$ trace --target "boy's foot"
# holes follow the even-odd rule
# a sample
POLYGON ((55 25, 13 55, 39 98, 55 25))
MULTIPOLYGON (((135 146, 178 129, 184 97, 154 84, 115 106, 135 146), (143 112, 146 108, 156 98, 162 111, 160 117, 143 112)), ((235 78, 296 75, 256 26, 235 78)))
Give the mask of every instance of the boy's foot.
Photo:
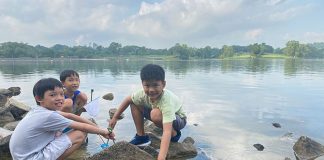
POLYGON ((148 135, 140 136, 136 134, 134 138, 128 143, 130 143, 137 146, 141 147, 148 146, 150 143, 151 145, 151 143, 150 139, 148 135))
POLYGON ((178 134, 172 137, 171 138, 171 142, 178 142, 181 136, 181 131, 176 131, 177 133, 178 134))

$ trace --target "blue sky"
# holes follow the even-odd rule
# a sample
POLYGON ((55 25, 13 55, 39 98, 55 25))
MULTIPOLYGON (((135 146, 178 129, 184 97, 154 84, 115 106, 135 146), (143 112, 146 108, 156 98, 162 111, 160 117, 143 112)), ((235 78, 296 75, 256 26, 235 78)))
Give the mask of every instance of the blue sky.
POLYGON ((297 40, 303 43, 324 42, 324 1, 320 0, 149 0, 143 1, 135 0, 13 0, 0 0, 0 42, 21 42, 35 45, 39 44, 45 46, 50 47, 56 44, 64 44, 69 46, 82 45, 93 43, 107 47, 112 42, 117 42, 123 45, 131 45, 144 46, 150 48, 169 48, 178 43, 200 48, 205 46, 218 47, 225 45, 246 45, 254 43, 266 43, 275 47, 284 47, 286 42, 290 40, 297 40))

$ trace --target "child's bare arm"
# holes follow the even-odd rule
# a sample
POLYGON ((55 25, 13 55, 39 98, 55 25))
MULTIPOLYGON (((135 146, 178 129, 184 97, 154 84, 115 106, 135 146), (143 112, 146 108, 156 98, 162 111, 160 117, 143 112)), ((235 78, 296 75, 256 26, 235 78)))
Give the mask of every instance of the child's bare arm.
POLYGON ((113 117, 109 122, 109 126, 112 128, 114 128, 117 122, 118 116, 119 118, 121 114, 126 110, 128 106, 132 103, 131 96, 127 96, 122 102, 115 113, 113 117))
POLYGON ((108 138, 110 139, 114 139, 114 135, 115 136, 113 132, 109 132, 107 128, 100 128, 97 126, 92 125, 88 124, 87 124, 80 122, 73 121, 69 127, 71 127, 73 129, 82 131, 88 133, 99 134, 108 139, 108 138))
POLYGON ((66 118, 70 119, 74 121, 88 124, 93 126, 97 126, 96 124, 89 120, 74 114, 70 113, 63 112, 59 111, 60 114, 66 118))
POLYGON ((168 122, 170 123, 164 123, 163 126, 163 132, 161 140, 160 149, 158 157, 158 160, 165 160, 167 155, 170 143, 170 141, 172 133, 172 122, 168 122))

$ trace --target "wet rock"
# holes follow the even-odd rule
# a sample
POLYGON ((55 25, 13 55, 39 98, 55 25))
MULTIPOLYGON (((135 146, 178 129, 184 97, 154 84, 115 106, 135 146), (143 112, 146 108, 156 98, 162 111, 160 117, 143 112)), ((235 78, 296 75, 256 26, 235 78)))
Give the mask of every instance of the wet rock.
POLYGON ((0 95, 10 96, 12 93, 10 90, 6 89, 0 89, 0 95))
POLYGON ((102 97, 102 98, 106 100, 110 100, 110 101, 114 99, 114 97, 113 93, 108 93, 106 94, 102 97))
POLYGON ((145 120, 144 127, 145 132, 151 132, 156 135, 156 136, 161 137, 163 132, 162 128, 157 127, 154 123, 148 120, 146 122, 145 120))
POLYGON ((142 150, 146 152, 152 156, 152 157, 157 158, 159 153, 156 149, 151 146, 147 146, 142 149, 142 150))
POLYGON ((278 123, 272 123, 273 126, 277 128, 281 128, 281 125, 278 123))
POLYGON ((192 124, 195 126, 198 126, 198 124, 196 123, 192 124))
POLYGON ((291 160, 291 159, 287 157, 286 156, 284 160, 291 160))
MULTIPOLYGON (((109 115, 111 120, 112 119, 114 115, 117 110, 117 108, 112 108, 109 110, 109 115)), ((118 118, 118 120, 125 118, 124 117, 124 113, 122 113, 118 118)))
POLYGON ((194 141, 191 137, 186 137, 182 143, 170 143, 170 145, 167 157, 169 159, 188 159, 196 157, 198 153, 194 145, 194 141))
POLYGON ((152 132, 146 132, 146 133, 150 138, 151 142, 150 146, 151 146, 156 149, 159 149, 160 148, 161 138, 161 137, 152 132))
POLYGON ((1 148, 0 152, 4 152, 8 150, 9 150, 9 141, 12 134, 12 131, 5 129, 0 127, 0 150, 1 148))
POLYGON ((20 94, 21 92, 21 91, 20 87, 11 87, 7 89, 10 91, 11 91, 11 96, 16 96, 20 94))
POLYGON ((16 100, 11 98, 10 100, 9 98, 10 107, 10 111, 11 113, 15 119, 16 120, 21 120, 26 113, 31 110, 31 107, 27 106, 27 105, 16 100))
POLYGON ((20 121, 13 121, 15 122, 10 122, 5 125, 4 126, 3 128, 11 131, 15 131, 14 130, 20 121))
MULTIPOLYGON (((169 148, 167 158, 170 159, 187 159, 192 158, 197 156, 198 152, 194 144, 195 141, 190 137, 186 137, 183 141, 182 143, 175 142, 171 142, 169 148)), ((146 134, 150 137, 151 141, 150 147, 151 146, 156 149, 160 149, 161 138, 155 134, 151 132, 146 132, 146 134)))
POLYGON ((4 112, 7 112, 8 108, 9 110, 10 105, 8 101, 8 97, 4 95, 1 95, 0 93, 0 114, 4 112))
POLYGON ((297 160, 312 160, 321 156, 324 155, 324 146, 317 142, 305 136, 301 136, 295 144, 294 143, 293 149, 297 160))
POLYGON ((2 112, 4 113, 0 113, 0 126, 2 126, 7 123, 15 121, 15 119, 11 113, 9 112, 2 112))
POLYGON ((253 146, 259 151, 263 151, 264 150, 264 146, 261 144, 254 144, 253 146))
POLYGON ((110 147, 90 157, 86 158, 86 160, 154 160, 154 159, 151 155, 137 147, 137 146, 131 144, 125 141, 120 141, 122 142, 118 142, 110 147))

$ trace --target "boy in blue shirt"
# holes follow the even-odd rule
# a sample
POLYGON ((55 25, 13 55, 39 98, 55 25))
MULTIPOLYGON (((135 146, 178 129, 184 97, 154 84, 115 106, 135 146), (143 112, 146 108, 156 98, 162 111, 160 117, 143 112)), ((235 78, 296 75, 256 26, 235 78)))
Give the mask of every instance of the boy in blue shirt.
POLYGON ((87 111, 83 108, 86 103, 87 105, 87 98, 86 94, 83 93, 78 90, 80 85, 80 80, 79 75, 76 71, 72 70, 65 70, 61 72, 60 76, 60 80, 62 83, 64 87, 64 95, 66 100, 64 106, 61 111, 67 112, 69 113, 73 113, 77 115, 80 115, 81 113, 87 111))
POLYGON ((132 115, 136 128, 137 133, 134 138, 130 143, 139 146, 145 146, 150 144, 151 142, 149 138, 144 131, 144 125, 143 118, 150 120, 158 127, 163 128, 163 132, 161 140, 160 149, 158 159, 161 160, 166 158, 170 142, 176 142, 180 139, 181 134, 180 130, 185 127, 186 123, 186 115, 183 109, 182 104, 179 98, 169 90, 164 89, 166 85, 164 69, 161 66, 153 64, 148 64, 141 69, 140 75, 143 89, 136 91, 131 95, 126 97, 120 105, 113 117, 109 122, 109 126, 113 128, 115 127, 118 118, 128 106, 130 106, 132 115))
POLYGON ((33 89, 33 94, 37 104, 19 123, 15 129, 11 137, 9 146, 12 157, 15 160, 33 159, 45 160, 43 159, 49 160, 64 159, 74 152, 84 141, 87 133, 99 134, 106 138, 114 139, 114 134, 105 128, 100 128, 95 124, 88 120, 74 114, 59 111, 63 107, 64 101, 64 97, 63 86, 59 80, 52 78, 38 80, 33 89), (67 127, 74 129, 67 133, 62 133, 63 129, 67 127))

